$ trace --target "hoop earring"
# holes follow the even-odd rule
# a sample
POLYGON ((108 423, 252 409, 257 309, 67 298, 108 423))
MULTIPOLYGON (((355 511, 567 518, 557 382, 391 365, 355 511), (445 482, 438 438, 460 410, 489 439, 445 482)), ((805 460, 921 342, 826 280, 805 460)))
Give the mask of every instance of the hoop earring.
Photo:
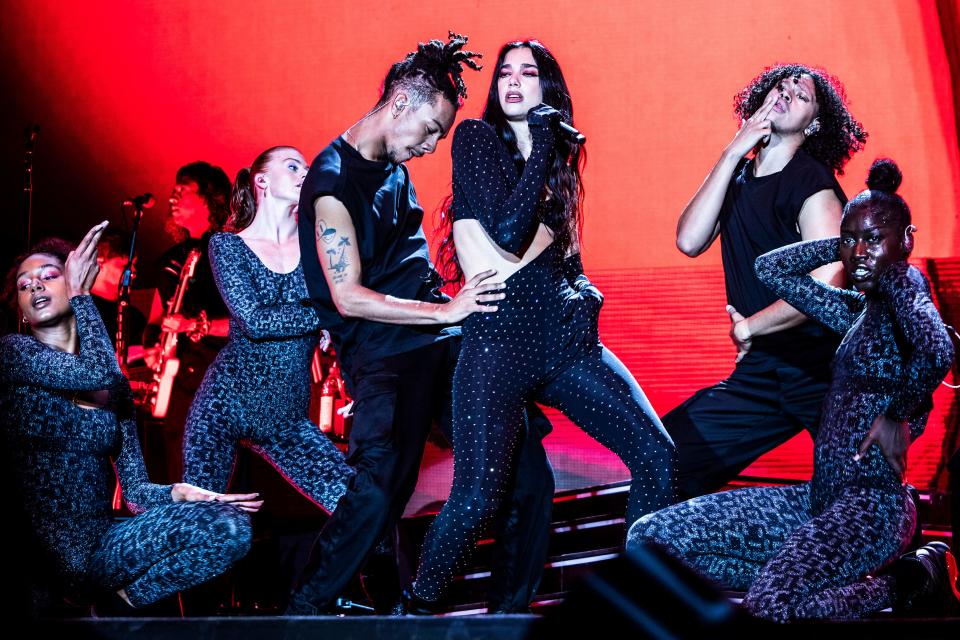
POLYGON ((803 132, 804 137, 810 137, 814 135, 819 131, 820 127, 819 121, 814 120, 803 132))

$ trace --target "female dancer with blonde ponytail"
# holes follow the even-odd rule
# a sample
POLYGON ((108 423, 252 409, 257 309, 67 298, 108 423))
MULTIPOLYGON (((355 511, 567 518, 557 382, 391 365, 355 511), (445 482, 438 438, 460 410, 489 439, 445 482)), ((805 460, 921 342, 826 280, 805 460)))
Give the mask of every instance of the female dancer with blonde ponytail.
POLYGON ((184 478, 191 483, 217 492, 226 488, 233 468, 237 445, 242 441, 281 472, 299 491, 328 512, 333 510, 353 472, 335 446, 308 419, 310 362, 319 336, 319 317, 304 301, 308 298, 300 258, 296 210, 307 165, 300 151, 283 145, 266 150, 237 175, 231 205, 230 232, 214 234, 210 239, 209 254, 215 281, 231 315, 229 341, 208 370, 187 417, 184 444, 184 478))

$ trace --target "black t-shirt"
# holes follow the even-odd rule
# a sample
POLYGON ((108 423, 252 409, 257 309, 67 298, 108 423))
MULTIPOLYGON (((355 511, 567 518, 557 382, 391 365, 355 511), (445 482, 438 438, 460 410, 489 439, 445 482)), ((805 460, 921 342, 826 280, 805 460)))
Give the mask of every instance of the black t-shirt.
MULTIPOLYGON (((757 257, 769 251, 801 240, 798 222, 800 212, 806 199, 818 192, 828 189, 833 190, 843 205, 847 200, 831 169, 800 149, 780 172, 761 177, 753 176, 753 160, 745 160, 729 185, 719 219, 722 257, 728 303, 746 317, 770 305, 779 298, 759 281, 754 270, 754 263, 757 257)), ((808 321, 796 327, 754 339, 752 350, 758 356, 765 352, 782 357, 785 352, 799 353, 820 359, 825 353, 831 358, 837 337, 816 322, 808 321)))
POLYGON ((400 354, 429 344, 448 335, 441 325, 398 325, 340 316, 334 304, 320 263, 320 256, 334 264, 340 258, 340 234, 330 234, 328 242, 322 241, 318 252, 315 230, 316 218, 314 203, 320 196, 331 195, 341 202, 349 212, 355 229, 361 264, 361 282, 364 287, 397 298, 441 302, 445 299, 437 290, 439 279, 429 257, 429 249, 421 226, 423 215, 405 165, 367 160, 341 137, 336 139, 322 151, 312 163, 302 187, 299 208, 299 232, 302 264, 309 294, 321 317, 321 325, 330 332, 343 368, 352 374, 366 363, 386 356, 400 354))

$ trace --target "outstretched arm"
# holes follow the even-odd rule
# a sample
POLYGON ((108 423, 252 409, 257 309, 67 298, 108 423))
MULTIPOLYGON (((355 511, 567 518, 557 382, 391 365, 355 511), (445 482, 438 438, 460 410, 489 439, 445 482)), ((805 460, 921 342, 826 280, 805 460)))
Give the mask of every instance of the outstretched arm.
POLYGON ((787 304, 840 334, 845 334, 864 307, 862 294, 832 286, 810 275, 818 268, 837 261, 839 242, 837 237, 789 244, 760 256, 755 263, 755 269, 759 279, 787 304))
POLYGON ((485 306, 479 303, 498 301, 504 298, 506 294, 494 292, 503 288, 503 283, 482 283, 496 274, 493 269, 479 273, 466 284, 450 302, 440 303, 403 299, 383 294, 363 286, 361 278, 362 273, 355 229, 350 214, 342 202, 332 196, 322 196, 315 202, 316 222, 316 241, 318 256, 334 303, 340 315, 387 323, 413 325, 458 323, 473 312, 492 312, 497 310, 497 306, 485 306))
POLYGON ((128 385, 124 385, 115 395, 113 405, 120 427, 121 440, 119 453, 115 457, 114 464, 124 500, 133 513, 139 513, 171 501, 171 485, 152 484, 149 480, 138 438, 132 398, 128 385))

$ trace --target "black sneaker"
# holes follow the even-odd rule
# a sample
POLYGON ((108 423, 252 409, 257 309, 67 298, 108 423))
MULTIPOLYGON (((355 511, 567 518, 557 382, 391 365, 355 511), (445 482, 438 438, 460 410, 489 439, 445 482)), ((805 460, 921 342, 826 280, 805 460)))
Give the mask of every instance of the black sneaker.
POLYGON ((437 602, 428 601, 421 598, 414 594, 411 588, 402 590, 402 607, 403 615, 412 616, 425 616, 436 615, 443 612, 437 602))
POLYGON ((957 586, 958 569, 956 560, 946 543, 937 541, 930 543, 903 557, 903 559, 915 563, 925 571, 926 576, 924 582, 911 594, 898 613, 922 616, 953 616, 960 615, 960 593, 957 586))

